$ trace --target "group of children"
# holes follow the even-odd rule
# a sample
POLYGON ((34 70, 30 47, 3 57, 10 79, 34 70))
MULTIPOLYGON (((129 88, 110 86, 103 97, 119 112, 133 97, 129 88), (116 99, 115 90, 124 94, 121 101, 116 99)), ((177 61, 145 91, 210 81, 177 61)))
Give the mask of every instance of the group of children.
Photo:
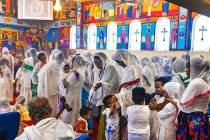
MULTIPOLYGON (((105 132, 106 138, 108 140, 118 140, 120 136, 120 131, 126 126, 127 126, 128 138, 130 140, 140 140, 138 135, 141 135, 143 140, 149 139, 150 135, 150 109, 148 103, 146 103, 146 100, 149 100, 144 88, 142 87, 137 87, 132 90, 132 97, 133 105, 128 107, 129 108, 123 109, 121 108, 114 95, 108 95, 104 97, 103 102, 105 109, 102 113, 102 115, 105 115, 106 121, 106 128, 105 132)), ((79 134, 90 134, 90 136, 93 132, 92 130, 88 130, 88 121, 91 117, 91 109, 88 107, 83 107, 80 111, 80 116, 82 117, 77 120, 75 131, 79 134)))

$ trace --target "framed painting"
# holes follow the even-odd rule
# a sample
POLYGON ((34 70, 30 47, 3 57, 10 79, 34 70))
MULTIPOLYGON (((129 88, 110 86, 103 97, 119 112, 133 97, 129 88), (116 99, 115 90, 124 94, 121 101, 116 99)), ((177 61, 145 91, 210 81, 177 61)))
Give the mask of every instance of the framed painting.
POLYGON ((18 17, 19 19, 23 19, 40 20, 53 20, 53 1, 34 0, 18 0, 18 17))

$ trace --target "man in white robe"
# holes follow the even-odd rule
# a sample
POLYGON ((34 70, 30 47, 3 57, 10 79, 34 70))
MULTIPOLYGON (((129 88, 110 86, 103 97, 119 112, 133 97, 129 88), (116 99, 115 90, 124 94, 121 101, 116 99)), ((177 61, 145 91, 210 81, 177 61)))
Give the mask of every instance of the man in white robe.
POLYGON ((59 93, 58 88, 60 76, 60 69, 61 65, 64 60, 64 56, 61 52, 57 54, 56 54, 54 59, 46 64, 46 65, 41 68, 38 74, 38 79, 39 79, 37 91, 37 96, 41 96, 45 97, 49 99, 49 102, 53 110, 52 111, 52 116, 54 117, 57 115, 58 111, 58 103, 59 93))
POLYGON ((58 120, 55 118, 51 118, 50 116, 52 109, 47 99, 47 98, 42 97, 39 97, 35 98, 30 102, 28 107, 30 115, 31 115, 36 122, 36 125, 34 125, 24 128, 24 132, 18 137, 14 140, 72 140, 75 138, 75 134, 72 126, 67 124, 66 124, 60 120, 58 120))

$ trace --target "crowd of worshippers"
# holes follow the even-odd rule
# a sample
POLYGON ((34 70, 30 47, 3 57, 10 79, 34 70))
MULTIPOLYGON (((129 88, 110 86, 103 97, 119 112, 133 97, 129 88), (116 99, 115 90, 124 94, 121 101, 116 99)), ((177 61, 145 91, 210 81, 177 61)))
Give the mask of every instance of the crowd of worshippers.
POLYGON ((44 52, 37 52, 35 48, 27 51, 23 60, 19 59, 14 59, 10 54, 7 48, 3 48, 0 61, 0 116, 8 113, 15 112, 19 113, 19 125, 14 139, 19 140, 69 140, 73 139, 82 140, 173 140, 208 140, 210 132, 209 119, 210 83, 210 63, 204 56, 200 55, 191 57, 187 54, 179 58, 171 57, 167 55, 157 56, 150 58, 145 57, 141 59, 126 50, 118 50, 110 57, 101 51, 94 54, 88 53, 83 55, 75 54, 66 59, 62 52, 57 49, 53 50, 49 56, 44 52))

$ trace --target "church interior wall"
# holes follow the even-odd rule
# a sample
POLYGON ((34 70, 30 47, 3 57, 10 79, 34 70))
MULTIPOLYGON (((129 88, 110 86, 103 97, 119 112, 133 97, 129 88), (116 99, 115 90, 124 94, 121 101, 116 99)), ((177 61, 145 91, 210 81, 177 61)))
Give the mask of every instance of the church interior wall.
MULTIPOLYGON (((88 36, 88 28, 91 24, 95 24, 97 28, 93 38, 96 43, 95 48, 91 49, 91 52, 100 51, 105 51, 111 56, 115 49, 127 49, 135 53, 140 57, 145 55, 149 57, 158 54, 165 54, 165 51, 161 52, 155 47, 156 38, 162 36, 163 38, 165 34, 169 34, 169 39, 168 51, 166 51, 169 55, 174 55, 178 56, 189 51, 190 54, 202 54, 208 57, 208 53, 202 52, 190 52, 192 45, 192 41, 193 22, 199 14, 162 0, 148 0, 146 1, 140 0, 138 4, 130 5, 126 3, 118 3, 115 1, 108 1, 99 3, 93 2, 88 2, 80 4, 76 4, 75 2, 71 2, 63 1, 61 4, 63 8, 60 12, 54 12, 54 21, 41 21, 42 27, 38 21, 22 20, 17 20, 17 8, 13 8, 16 10, 11 10, 12 7, 7 7, 7 3, 0 3, 0 48, 7 46, 14 55, 23 57, 26 50, 30 47, 36 48, 40 51, 41 50, 47 51, 49 54, 52 49, 57 48, 63 51, 66 56, 71 52, 71 39, 70 30, 73 25, 77 25, 76 32, 71 34, 75 36, 76 48, 79 53, 83 53, 88 51, 88 38, 91 34, 90 32, 88 36), (114 45, 108 51, 107 44, 109 34, 108 29, 111 22, 117 24, 117 31, 115 34, 114 45), (161 18, 167 18, 170 22, 170 29, 161 31, 160 35, 156 35, 157 23, 161 18), (131 25, 133 21, 138 21, 140 25, 135 25, 139 28, 132 28, 131 25), (140 28, 141 25, 141 30, 132 33, 131 30, 140 28), (134 40, 141 43, 133 43, 128 41, 134 40), (70 11, 66 13, 63 11, 70 11)), ((205 28, 199 32, 205 35, 205 28)), ((7 0, 11 3, 15 0, 7 0)), ((16 7, 16 4, 10 6, 16 7)), ((161 48, 163 46, 157 45, 161 48)))

